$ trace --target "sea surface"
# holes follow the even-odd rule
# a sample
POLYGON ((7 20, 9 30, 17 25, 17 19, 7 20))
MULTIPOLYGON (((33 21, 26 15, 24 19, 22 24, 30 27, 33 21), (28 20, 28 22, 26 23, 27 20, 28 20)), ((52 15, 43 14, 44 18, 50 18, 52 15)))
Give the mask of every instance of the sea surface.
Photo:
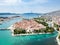
MULTIPOLYGON (((0 30, 0 45, 57 45, 56 38, 57 34, 56 30, 54 33, 50 34, 39 34, 26 36, 13 36, 11 35, 11 31, 9 30, 0 30)), ((3 22, 1 26, 0 24, 0 28, 8 28, 9 27, 16 22, 18 22, 22 20, 22 18, 15 18, 17 19, 13 19, 8 21, 3 22)), ((30 19, 36 17, 38 17, 38 15, 19 15, 22 16, 25 18, 30 19)), ((15 15, 0 15, 0 17, 13 16, 15 15)))

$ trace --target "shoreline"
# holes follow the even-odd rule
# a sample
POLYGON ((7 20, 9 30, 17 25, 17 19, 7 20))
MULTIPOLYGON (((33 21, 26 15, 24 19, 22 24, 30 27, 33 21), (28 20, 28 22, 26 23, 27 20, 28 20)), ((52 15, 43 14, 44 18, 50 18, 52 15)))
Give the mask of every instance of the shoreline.
POLYGON ((50 33, 31 33, 19 34, 14 34, 14 29, 12 24, 10 27, 7 28, 10 29, 12 34, 12 36, 20 36, 31 35, 43 34, 52 34, 50 33))
POLYGON ((25 36, 34 35, 45 34, 51 34, 49 33, 32 33, 28 34, 30 33, 22 34, 13 34, 12 32, 12 36, 25 36))
POLYGON ((60 40, 58 39, 60 31, 59 33, 58 31, 58 36, 56 38, 58 45, 60 45, 60 40))
POLYGON ((14 34, 14 30, 13 32, 14 28, 11 28, 14 26, 12 25, 9 27, 7 28, 10 29, 12 33, 12 36, 20 36, 31 35, 42 34, 52 34, 50 33, 32 33, 20 34, 14 34))

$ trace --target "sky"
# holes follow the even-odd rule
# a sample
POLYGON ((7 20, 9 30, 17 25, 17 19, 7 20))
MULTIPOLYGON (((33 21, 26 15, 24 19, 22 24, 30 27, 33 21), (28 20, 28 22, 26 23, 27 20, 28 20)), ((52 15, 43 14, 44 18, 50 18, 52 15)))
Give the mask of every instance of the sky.
POLYGON ((0 14, 1 12, 5 12, 18 13, 23 13, 27 12, 40 13, 45 13, 54 11, 59 10, 60 10, 60 0, 0 0, 0 14))

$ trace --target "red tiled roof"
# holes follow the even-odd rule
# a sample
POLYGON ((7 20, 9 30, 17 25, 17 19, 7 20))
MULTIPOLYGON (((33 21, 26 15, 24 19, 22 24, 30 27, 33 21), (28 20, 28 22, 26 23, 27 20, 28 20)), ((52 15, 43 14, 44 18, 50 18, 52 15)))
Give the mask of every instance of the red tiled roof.
POLYGON ((22 20, 24 21, 18 22, 14 24, 15 28, 20 28, 27 29, 28 27, 32 29, 38 29, 45 28, 45 26, 36 22, 37 21, 31 20, 22 20))

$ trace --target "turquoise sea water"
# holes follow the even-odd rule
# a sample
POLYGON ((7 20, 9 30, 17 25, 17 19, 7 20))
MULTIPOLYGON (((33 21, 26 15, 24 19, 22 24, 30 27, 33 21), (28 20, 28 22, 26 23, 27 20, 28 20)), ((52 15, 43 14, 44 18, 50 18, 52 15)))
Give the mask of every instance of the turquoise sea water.
MULTIPOLYGON (((40 34, 39 36, 37 33, 36 35, 30 35, 30 36, 16 36, 15 37, 11 35, 11 31, 10 30, 0 30, 0 45, 46 45, 46 44, 49 44, 49 45, 57 45, 56 42, 54 42, 55 40, 53 41, 54 37, 56 37, 57 36, 57 32, 55 32, 51 34, 40 34), (51 39, 51 40, 48 40, 48 39, 51 39), (46 41, 48 41, 46 42, 46 41), (51 38, 52 38, 52 39, 51 38), (50 42, 49 41, 50 41, 50 42), (53 42, 52 41, 53 41, 53 42), (47 43, 48 42, 48 43, 47 43), (50 43, 50 44, 49 43, 50 43)), ((14 24, 15 22, 17 22, 17 21, 21 21, 22 19, 21 18, 18 18, 8 21, 2 23, 2 25, 0 25, 0 28, 8 28, 10 25, 14 24)), ((28 15, 23 15, 25 18, 34 18, 34 17, 37 17, 37 15, 30 15, 29 17, 28 15)), ((1 15, 2 16, 2 15, 1 15)), ((4 16, 5 16, 5 15, 4 16)))
MULTIPOLYGON (((35 44, 33 45, 37 44, 35 45, 39 44, 37 45, 42 44, 40 42, 45 39, 50 38, 56 36, 56 32, 53 34, 43 34, 37 35, 39 34, 35 35, 25 36, 15 36, 15 37, 11 35, 11 31, 7 30, 3 31, 1 29, 0 34, 0 45, 30 45, 31 43, 31 45, 35 44)), ((52 40, 51 39, 51 41, 52 41, 52 40)), ((54 43, 53 42, 53 44, 54 44, 54 43)))

